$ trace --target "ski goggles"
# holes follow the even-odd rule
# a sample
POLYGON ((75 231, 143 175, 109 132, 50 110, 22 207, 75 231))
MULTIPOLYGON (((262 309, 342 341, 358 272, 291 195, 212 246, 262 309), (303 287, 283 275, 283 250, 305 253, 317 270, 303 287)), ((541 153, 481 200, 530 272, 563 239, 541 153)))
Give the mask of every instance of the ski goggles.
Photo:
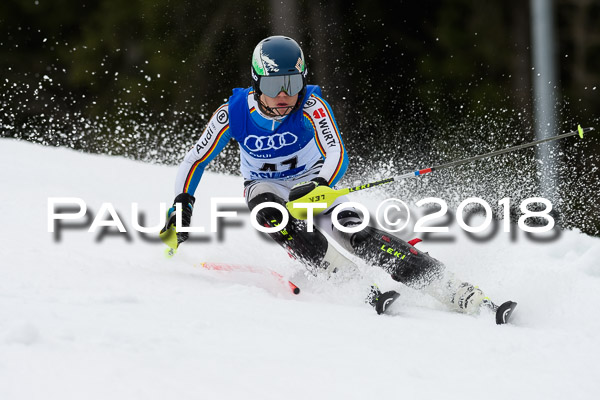
POLYGON ((260 91, 269 97, 275 98, 279 93, 283 91, 289 96, 293 96, 299 93, 304 87, 304 81, 302 75, 298 74, 292 75, 264 76, 260 77, 259 87, 260 91))

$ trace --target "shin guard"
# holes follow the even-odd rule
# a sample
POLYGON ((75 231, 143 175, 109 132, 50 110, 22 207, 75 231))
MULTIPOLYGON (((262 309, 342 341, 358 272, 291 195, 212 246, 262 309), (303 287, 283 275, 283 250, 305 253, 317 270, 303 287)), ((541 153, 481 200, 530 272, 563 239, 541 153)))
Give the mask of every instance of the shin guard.
MULTIPOLYGON (((287 250, 290 255, 304 264, 312 271, 321 267, 323 260, 328 249, 328 243, 326 237, 316 229, 312 232, 306 232, 306 223, 290 216, 289 222, 286 227, 279 231, 274 233, 269 233, 270 237, 287 250)), ((257 213, 257 220, 259 224, 268 227, 274 227, 279 225, 283 219, 281 212, 273 208, 264 208, 257 213)), ((251 210, 259 204, 265 202, 273 202, 285 205, 285 201, 277 195, 270 193, 261 193, 248 202, 248 205, 251 210)))
POLYGON ((404 241, 372 227, 367 227, 361 231, 354 234, 351 239, 351 244, 356 255, 371 264, 381 267, 389 273, 393 279, 414 288, 420 289, 428 285, 442 275, 444 268, 442 263, 404 241))

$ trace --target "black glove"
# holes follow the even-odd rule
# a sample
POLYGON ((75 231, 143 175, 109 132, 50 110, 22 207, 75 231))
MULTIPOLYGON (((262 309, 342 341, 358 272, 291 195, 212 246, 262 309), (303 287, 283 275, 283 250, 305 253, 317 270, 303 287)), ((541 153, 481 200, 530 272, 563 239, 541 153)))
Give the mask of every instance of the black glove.
MULTIPOLYGON (((164 233, 176 224, 176 204, 181 202, 181 213, 182 227, 190 227, 192 214, 195 201, 195 197, 185 192, 178 195, 175 199, 172 207, 167 211, 167 221, 165 226, 160 233, 164 233)), ((177 232, 177 243, 178 245, 189 238, 189 232, 177 232)))
POLYGON ((310 181, 304 182, 299 183, 292 187, 289 194, 289 201, 293 201, 302 197, 309 193, 319 186, 328 186, 328 181, 321 177, 317 177, 310 181))

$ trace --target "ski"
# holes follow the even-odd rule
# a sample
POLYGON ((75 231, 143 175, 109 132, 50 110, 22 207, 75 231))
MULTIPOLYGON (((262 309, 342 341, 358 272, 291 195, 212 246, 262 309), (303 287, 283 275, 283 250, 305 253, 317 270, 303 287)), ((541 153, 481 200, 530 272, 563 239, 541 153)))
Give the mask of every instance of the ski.
POLYGON ((399 298, 400 294, 394 291, 389 291, 382 294, 378 299, 375 306, 375 309, 378 315, 383 314, 393 302, 399 298))
POLYGON ((511 301, 507 301, 498 307, 496 311, 496 323, 499 325, 508 323, 513 312, 517 304, 516 302, 511 301))
POLYGON ((370 289, 371 290, 365 301, 366 303, 371 305, 374 308, 378 315, 384 314, 391 304, 400 297, 399 293, 395 291, 388 291, 384 293, 381 292, 377 285, 373 284, 370 289))
POLYGON ((507 301, 498 306, 490 301, 488 301, 483 304, 491 309, 495 314, 496 324, 501 325, 506 324, 510 322, 510 318, 513 312, 517 305, 517 303, 513 301, 507 301))
MULTIPOLYGON (((400 297, 399 293, 393 290, 382 293, 377 285, 372 285, 370 289, 371 290, 364 303, 370 304, 374 308, 378 315, 384 314, 389 309, 390 305, 400 297)), ((497 325, 501 325, 509 323, 512 314, 517 305, 517 303, 513 301, 507 301, 498 306, 490 300, 485 300, 483 305, 493 311, 495 315, 495 320, 497 325)))

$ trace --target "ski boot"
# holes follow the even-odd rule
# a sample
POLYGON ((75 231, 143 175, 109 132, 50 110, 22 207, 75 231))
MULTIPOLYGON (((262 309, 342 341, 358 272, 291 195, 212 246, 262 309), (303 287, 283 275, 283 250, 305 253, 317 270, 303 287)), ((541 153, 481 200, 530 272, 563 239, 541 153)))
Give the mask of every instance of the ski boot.
POLYGON ((451 301, 451 307, 455 308, 457 311, 469 314, 475 314, 479 312, 481 307, 485 303, 489 303, 490 299, 484 295, 482 291, 476 286, 475 286, 463 281, 453 294, 451 301))

